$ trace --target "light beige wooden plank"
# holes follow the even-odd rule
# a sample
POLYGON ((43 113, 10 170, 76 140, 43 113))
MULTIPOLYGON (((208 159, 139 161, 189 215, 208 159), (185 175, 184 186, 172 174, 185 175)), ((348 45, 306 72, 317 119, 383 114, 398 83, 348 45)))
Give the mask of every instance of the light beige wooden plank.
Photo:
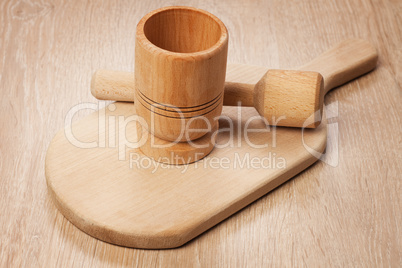
MULTIPOLYGON (((401 66, 401 1, 372 1, 332 0, 318 3, 314 1, 179 1, 174 3, 189 5, 204 9, 218 16, 227 26, 230 34, 229 61, 265 66, 271 68, 292 68, 304 64, 332 45, 348 38, 361 38, 369 40, 378 49, 380 64, 376 71, 328 94, 326 104, 338 102, 339 115, 333 120, 339 125, 339 164, 335 169, 323 163, 318 163, 295 178, 179 249, 162 251, 127 249, 100 242, 88 236, 69 223, 54 207, 47 193, 44 174, 44 159, 47 147, 56 132, 64 126, 64 117, 72 106, 81 102, 95 102, 89 91, 90 78, 94 70, 101 68, 132 71, 134 63, 134 28, 139 19, 149 11, 172 3, 160 1, 62 1, 30 0, 26 1, 6 0, 0 2, 0 88, 2 95, 0 104, 0 266, 19 266, 23 264, 34 266, 67 266, 84 267, 113 265, 166 267, 176 265, 205 267, 222 266, 241 267, 248 266, 401 266, 401 185, 400 118, 401 66)), ((77 120, 94 111, 88 110, 77 115, 77 120)), ((333 142, 337 139, 329 133, 329 139, 333 142)))

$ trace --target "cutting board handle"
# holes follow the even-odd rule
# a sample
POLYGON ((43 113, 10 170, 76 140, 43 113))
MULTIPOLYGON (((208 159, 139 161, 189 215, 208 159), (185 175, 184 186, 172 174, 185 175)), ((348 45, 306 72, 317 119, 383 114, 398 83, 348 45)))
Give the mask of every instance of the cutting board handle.
POLYGON ((339 43, 310 62, 298 69, 300 70, 320 72, 324 79, 324 95, 330 90, 362 75, 374 69, 377 63, 378 55, 376 50, 368 41, 359 39, 350 39, 339 43))

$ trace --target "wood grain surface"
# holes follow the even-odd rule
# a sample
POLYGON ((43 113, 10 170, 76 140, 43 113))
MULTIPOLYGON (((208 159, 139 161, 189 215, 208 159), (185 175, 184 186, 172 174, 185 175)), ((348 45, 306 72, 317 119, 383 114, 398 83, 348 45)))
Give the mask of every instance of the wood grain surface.
MULTIPOLYGON (((121 118, 128 120, 136 115, 137 110, 131 102, 116 102, 59 131, 48 147, 45 164, 45 173, 49 192, 55 204, 65 217, 81 230, 94 237, 113 244, 137 248, 155 249, 172 248, 181 246, 235 213, 304 170, 319 159, 310 150, 320 154, 325 151, 327 139, 327 124, 325 118, 318 128, 310 129, 283 127, 274 129, 266 126, 255 109, 239 109, 235 107, 223 107, 222 118, 219 122, 221 132, 217 135, 213 134, 201 139, 196 145, 216 143, 215 149, 206 157, 196 163, 188 165, 177 165, 179 155, 189 161, 171 147, 157 148, 158 154, 153 157, 157 162, 150 162, 149 151, 144 151, 144 147, 148 149, 153 148, 151 138, 146 134, 142 137, 137 131, 147 133, 147 130, 133 123, 129 124, 122 123, 121 118), (77 146, 77 140, 81 142, 97 142, 99 146, 91 147, 77 146), (170 158, 176 165, 161 166, 159 162, 168 162, 163 158, 170 158), (147 139, 146 146, 139 145, 141 138, 147 139), (169 155, 169 151, 175 151, 175 157, 169 155), (75 140, 68 135, 70 131, 74 134, 75 140), (112 140, 117 146, 110 146, 112 140), (102 143, 109 145, 103 147, 102 143), (139 141, 135 147, 135 141, 139 141)), ((228 64, 226 78, 231 81, 254 84, 267 72, 267 67, 236 64, 228 64)), ((198 151, 192 145, 188 144, 192 151, 198 151)), ((185 147, 186 153, 191 150, 185 147)))
MULTIPOLYGON (((322 2, 312 1, 205 1, 57 1, 9 1, 5 0, 0 2, 0 85, 2 94, 0 128, 0 267, 101 267, 105 266, 162 267, 177 266, 192 267, 343 266, 379 267, 400 267, 402 263, 401 146, 402 27, 402 2, 397 0, 371 1, 333 0, 322 2), (92 73, 97 69, 133 70, 135 27, 141 17, 152 9, 172 5, 189 5, 207 10, 218 17, 227 25, 230 37, 228 61, 283 69, 303 65, 336 42, 349 38, 360 38, 368 40, 378 48, 379 64, 375 71, 328 94, 324 102, 339 111, 331 118, 334 128, 329 132, 330 142, 337 150, 328 152, 324 159, 295 178, 182 247, 170 250, 141 250, 119 247, 99 241, 83 233, 65 219, 54 206, 47 191, 44 173, 44 160, 47 147, 58 130, 63 127, 67 113, 74 106, 81 103, 98 103, 91 95, 89 88, 92 73), (338 163, 334 168, 329 163, 338 163)), ((89 109, 74 116, 75 120, 93 112, 89 109)), ((106 103, 98 102, 102 108, 106 103)))

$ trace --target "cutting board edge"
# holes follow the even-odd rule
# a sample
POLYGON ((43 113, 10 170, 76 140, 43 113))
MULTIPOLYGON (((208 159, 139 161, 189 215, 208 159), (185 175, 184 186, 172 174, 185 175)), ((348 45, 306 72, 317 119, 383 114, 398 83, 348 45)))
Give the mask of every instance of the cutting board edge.
MULTIPOLYGON (((64 202, 62 193, 56 193, 49 178, 51 177, 49 165, 51 165, 53 142, 64 129, 63 127, 55 136, 49 146, 45 161, 45 172, 48 189, 51 198, 58 209, 64 216, 68 220, 78 228, 93 237, 112 244, 123 246, 136 248, 159 249, 164 249, 180 247, 203 233, 262 197, 291 179, 318 161, 318 159, 312 156, 305 159, 300 159, 299 164, 290 170, 287 170, 276 177, 271 177, 269 181, 265 181, 260 185, 255 186, 253 191, 246 192, 235 200, 229 205, 207 219, 202 223, 199 221, 192 221, 190 225, 185 223, 181 226, 171 226, 171 228, 153 233, 145 230, 137 230, 137 232, 123 232, 116 230, 116 226, 110 227, 104 225, 80 214, 79 211, 74 210, 64 202)), ((326 142, 323 141, 318 147, 318 152, 323 153, 326 147, 326 142)))

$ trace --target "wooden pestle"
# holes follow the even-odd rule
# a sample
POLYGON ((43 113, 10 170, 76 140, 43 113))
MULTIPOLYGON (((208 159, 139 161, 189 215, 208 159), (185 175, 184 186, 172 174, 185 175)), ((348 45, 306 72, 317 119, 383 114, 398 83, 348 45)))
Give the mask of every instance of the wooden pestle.
MULTIPOLYGON (((330 90, 364 74, 375 68, 378 56, 375 48, 368 41, 357 39, 352 39, 343 41, 297 70, 269 70, 256 85, 226 82, 225 87, 223 104, 227 106, 236 106, 240 101, 242 106, 248 106, 255 107, 260 115, 264 116, 271 124, 273 120, 277 120, 282 116, 287 117, 276 122, 278 126, 303 127, 307 118, 314 114, 314 120, 307 127, 314 128, 320 124, 320 113, 315 113, 322 110, 324 96, 330 90)), ((97 70, 91 79, 91 91, 94 97, 101 100, 134 101, 134 73, 105 70, 97 70)))

